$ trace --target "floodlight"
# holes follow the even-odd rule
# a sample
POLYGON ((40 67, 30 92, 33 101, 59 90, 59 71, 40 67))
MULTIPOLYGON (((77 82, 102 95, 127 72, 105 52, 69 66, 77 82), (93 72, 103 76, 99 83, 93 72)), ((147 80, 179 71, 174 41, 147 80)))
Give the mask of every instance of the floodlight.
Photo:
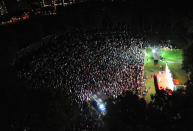
POLYGON ((155 53, 157 51, 154 49, 152 49, 152 52, 155 53))
POLYGON ((104 104, 100 104, 99 107, 99 108, 101 111, 105 111, 105 105, 104 104))

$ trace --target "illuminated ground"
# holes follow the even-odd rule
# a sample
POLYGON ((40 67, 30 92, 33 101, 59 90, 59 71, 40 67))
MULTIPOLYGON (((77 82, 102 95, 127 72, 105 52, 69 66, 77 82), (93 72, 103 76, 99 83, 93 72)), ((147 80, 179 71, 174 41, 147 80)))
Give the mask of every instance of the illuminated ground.
POLYGON ((149 78, 146 81, 146 88, 149 88, 149 91, 145 97, 148 103, 151 99, 151 94, 155 95, 154 94, 156 93, 154 84, 153 77, 151 77, 155 72, 155 74, 159 72, 161 70, 160 66, 162 66, 165 70, 165 64, 167 60, 168 64, 168 65, 173 75, 174 79, 178 79, 180 84, 181 85, 182 85, 186 82, 187 78, 187 75, 184 70, 180 69, 182 68, 183 54, 182 56, 183 51, 179 49, 178 50, 162 49, 161 50, 160 57, 161 55, 164 59, 158 62, 158 66, 155 66, 154 63, 153 58, 153 54, 151 50, 152 49, 146 49, 145 58, 144 71, 144 75, 145 75, 149 78))

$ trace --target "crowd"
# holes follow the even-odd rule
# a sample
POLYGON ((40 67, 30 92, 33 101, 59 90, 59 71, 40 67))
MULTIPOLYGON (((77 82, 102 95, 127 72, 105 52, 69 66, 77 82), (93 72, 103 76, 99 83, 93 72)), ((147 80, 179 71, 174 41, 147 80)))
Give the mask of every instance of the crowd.
MULTIPOLYGON (((15 66, 18 72, 18 79, 30 81, 32 88, 64 88, 68 89, 67 94, 73 94, 77 97, 72 97, 72 102, 77 102, 83 110, 85 101, 93 94, 100 91, 110 97, 115 98, 125 92, 130 91, 139 96, 143 95, 142 89, 145 85, 143 75, 144 66, 145 48, 149 46, 149 41, 142 35, 133 33, 127 30, 105 31, 93 31, 75 30, 61 34, 56 34, 52 36, 37 50, 37 49, 24 57, 20 57, 15 63, 15 66)), ((81 126, 88 125, 88 121, 84 120, 81 126)))
POLYGON ((141 38, 135 38, 134 35, 125 31, 121 32, 86 32, 76 31, 74 32, 67 33, 64 35, 60 35, 49 42, 51 43, 43 47, 36 52, 28 62, 22 64, 20 69, 18 73, 19 78, 28 80, 32 83, 32 87, 37 88, 69 88, 69 93, 75 93, 78 98, 73 100, 80 103, 88 99, 89 95, 93 94, 96 92, 100 91, 104 92, 107 96, 113 96, 115 97, 123 92, 130 90, 136 93, 140 91, 142 86, 144 57, 144 50, 141 50, 147 45, 147 41, 145 41, 141 38))

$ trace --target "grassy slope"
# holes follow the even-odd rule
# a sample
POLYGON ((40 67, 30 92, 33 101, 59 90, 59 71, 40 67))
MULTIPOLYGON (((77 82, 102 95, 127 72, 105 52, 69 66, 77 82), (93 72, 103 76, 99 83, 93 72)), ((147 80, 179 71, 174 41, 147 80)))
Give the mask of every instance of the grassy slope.
POLYGON ((144 71, 144 75, 147 75, 148 77, 148 79, 146 81, 146 88, 150 88, 149 92, 148 93, 145 98, 147 101, 148 103, 151 99, 151 94, 155 94, 156 93, 154 84, 153 77, 151 79, 151 75, 158 73, 160 70, 160 65, 164 67, 165 70, 165 66, 166 62, 162 62, 165 61, 169 61, 168 64, 169 67, 173 75, 173 77, 178 79, 180 83, 180 84, 184 84, 187 79, 187 76, 184 70, 181 69, 182 65, 183 58, 182 54, 182 50, 171 50, 173 51, 166 49, 162 49, 160 55, 161 56, 165 59, 162 61, 159 61, 159 65, 157 66, 154 65, 153 56, 153 54, 150 49, 146 49, 145 58, 144 71), (155 70, 153 71, 152 72, 152 67, 155 70), (175 62, 177 63, 174 63, 175 62))

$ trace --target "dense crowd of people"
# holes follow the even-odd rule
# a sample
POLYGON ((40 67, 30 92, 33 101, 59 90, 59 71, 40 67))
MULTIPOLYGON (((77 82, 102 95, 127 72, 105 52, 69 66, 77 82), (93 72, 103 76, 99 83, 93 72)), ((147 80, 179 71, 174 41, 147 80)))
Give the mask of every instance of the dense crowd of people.
POLYGON ((101 91, 108 96, 113 96, 115 97, 123 92, 130 90, 136 93, 141 90, 143 75, 144 53, 145 51, 141 49, 148 43, 138 36, 136 37, 132 34, 125 31, 121 32, 83 32, 85 33, 78 32, 66 33, 68 34, 57 36, 51 43, 41 49, 33 55, 32 59, 28 62, 24 63, 18 72, 18 76, 22 79, 24 78, 28 80, 33 84, 32 87, 37 88, 70 88, 69 93, 75 93, 78 98, 73 100, 81 103, 87 99, 88 99, 89 95, 93 94, 99 91, 101 91))
MULTIPOLYGON (((15 66, 18 71, 18 78, 30 82, 33 88, 68 88, 67 94, 75 94, 76 98, 72 97, 72 102, 78 102, 83 111, 83 103, 88 100, 88 98, 97 92, 103 92, 107 96, 115 98, 125 92, 130 91, 139 96, 139 97, 143 94, 141 89, 145 86, 144 83, 143 73, 144 67, 145 47, 149 47, 149 41, 144 38, 142 34, 136 34, 127 30, 117 31, 92 31, 74 30, 76 31, 50 36, 50 39, 37 50, 26 56, 17 60, 15 66)), ((82 126, 86 125, 83 120, 82 126)))

